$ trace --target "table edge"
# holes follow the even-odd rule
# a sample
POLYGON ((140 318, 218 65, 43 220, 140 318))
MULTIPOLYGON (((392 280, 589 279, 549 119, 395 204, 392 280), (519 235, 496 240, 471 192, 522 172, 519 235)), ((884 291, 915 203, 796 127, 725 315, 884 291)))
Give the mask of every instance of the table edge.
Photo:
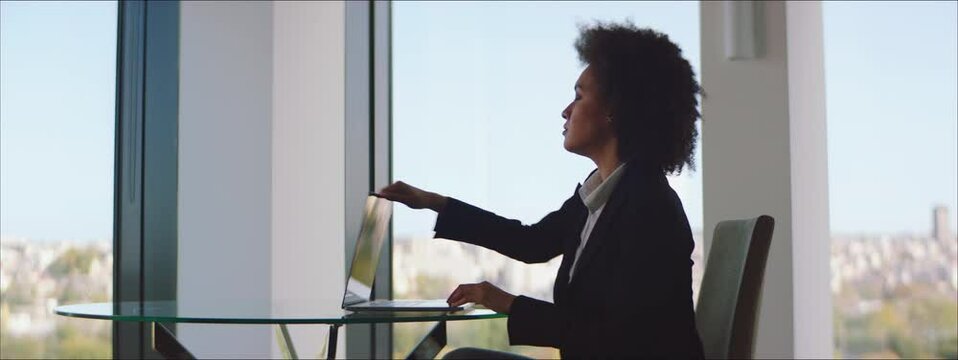
POLYGON ((130 322, 193 323, 218 324, 318 324, 339 325, 362 324, 376 324, 422 322, 479 320, 508 318, 508 314, 496 313, 477 315, 464 315, 460 317, 447 317, 439 314, 431 316, 425 316, 414 318, 399 318, 393 319, 375 318, 365 319, 361 318, 349 319, 309 319, 305 318, 299 319, 295 318, 283 319, 264 319, 242 318, 233 319, 213 318, 185 317, 143 316, 130 318, 134 316, 115 316, 91 314, 83 314, 61 310, 65 306, 89 305, 98 303, 65 304, 55 307, 53 312, 57 315, 68 317, 85 319, 130 322))

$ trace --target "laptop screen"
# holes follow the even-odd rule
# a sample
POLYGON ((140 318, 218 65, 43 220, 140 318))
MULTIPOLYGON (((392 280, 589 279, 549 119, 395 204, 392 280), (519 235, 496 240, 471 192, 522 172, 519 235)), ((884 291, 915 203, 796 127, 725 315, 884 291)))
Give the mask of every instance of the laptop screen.
POLYGON ((368 196, 365 204, 361 228, 356 242, 355 251, 346 285, 346 291, 343 301, 343 307, 370 299, 374 279, 386 233, 389 227, 389 223, 392 211, 392 201, 372 196, 368 196))

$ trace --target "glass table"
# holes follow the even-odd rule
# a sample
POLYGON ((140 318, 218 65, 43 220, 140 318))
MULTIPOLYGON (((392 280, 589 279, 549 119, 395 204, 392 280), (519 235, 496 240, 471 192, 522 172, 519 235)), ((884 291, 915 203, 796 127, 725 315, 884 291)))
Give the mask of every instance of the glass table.
POLYGON ((502 318, 508 316, 483 308, 470 308, 455 312, 439 312, 379 311, 357 312, 321 307, 318 301, 250 301, 228 300, 213 301, 204 299, 200 302, 153 301, 135 302, 114 302, 67 305, 56 307, 54 313, 64 316, 91 319, 152 323, 153 348, 167 358, 195 358, 176 338, 174 333, 162 323, 269 324, 276 325, 282 334, 284 351, 292 358, 298 358, 287 328, 288 324, 329 324, 327 359, 335 358, 338 328, 350 324, 371 324, 413 322, 438 322, 413 350, 407 358, 432 358, 446 345, 446 321, 502 318))

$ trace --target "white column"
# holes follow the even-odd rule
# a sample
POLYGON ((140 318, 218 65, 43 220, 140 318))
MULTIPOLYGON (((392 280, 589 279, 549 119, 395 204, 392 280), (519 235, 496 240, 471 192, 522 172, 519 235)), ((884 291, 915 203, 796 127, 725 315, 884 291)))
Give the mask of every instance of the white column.
POLYGON ((756 358, 830 357, 832 353, 831 302, 829 288, 829 247, 824 85, 822 50, 821 5, 816 2, 789 3, 779 2, 756 2, 757 16, 755 20, 759 51, 757 58, 729 60, 725 53, 725 3, 701 2, 702 84, 707 94, 703 102, 702 149, 703 202, 706 250, 711 242, 712 230, 719 221, 768 214, 777 219, 766 271, 755 349, 756 358))
POLYGON ((827 358, 833 356, 832 299, 830 289, 830 236, 827 161, 826 107, 822 9, 821 2, 786 2, 787 26, 791 169, 792 243, 795 332, 795 358, 827 358))
MULTIPOLYGON (((181 2, 181 42, 179 152, 179 240, 178 301, 184 308, 244 302, 267 307, 306 299, 322 309, 339 310, 344 282, 344 145, 345 15, 343 2, 187 2, 181 2)), ((281 356, 272 325, 180 325, 177 331, 185 344, 197 357, 260 358, 281 356)), ((327 327, 294 325, 289 328, 300 357, 315 358, 326 340, 327 327)), ((340 332, 339 356, 345 353, 345 332, 340 332)))
MULTIPOLYGON (((270 120, 272 116, 272 26, 272 5, 267 2, 201 2, 185 1, 181 3, 178 173, 178 259, 177 292, 179 306, 183 309, 202 309, 233 304, 242 301, 269 307, 271 286, 271 198, 272 140, 270 120)), ((179 324, 178 335, 198 358, 270 357, 272 329, 263 326, 209 325, 179 324)))
MULTIPOLYGON (((343 2, 274 2, 273 98, 272 149, 273 163, 272 232, 272 291, 274 303, 279 306, 291 299, 308 299, 329 310, 340 309, 344 288, 344 270, 345 128, 345 7, 343 2)), ((324 343, 328 328, 324 326, 290 326, 290 332, 300 357, 315 358, 324 343)), ((345 355, 345 331, 340 331, 338 354, 345 355)))

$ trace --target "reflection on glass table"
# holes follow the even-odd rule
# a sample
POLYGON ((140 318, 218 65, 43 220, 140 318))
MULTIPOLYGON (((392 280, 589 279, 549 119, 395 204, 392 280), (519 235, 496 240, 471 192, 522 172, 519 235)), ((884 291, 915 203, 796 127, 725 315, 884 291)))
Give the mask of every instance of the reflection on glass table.
POLYGON ((269 324, 276 324, 284 339, 285 351, 293 358, 298 358, 286 326, 290 324, 326 324, 330 326, 327 342, 327 359, 335 356, 338 328, 343 325, 361 324, 415 322, 439 322, 410 354, 410 358, 427 358, 435 356, 445 344, 445 321, 502 318, 508 316, 485 309, 474 308, 455 312, 392 312, 384 311, 354 312, 336 309, 331 310, 326 306, 320 306, 320 301, 241 301, 225 299, 221 301, 208 301, 201 304, 191 304, 163 301, 96 303, 58 306, 54 311, 57 315, 82 318, 118 321, 149 322, 153 324, 154 349, 169 358, 195 358, 177 339, 174 333, 161 323, 269 324))

